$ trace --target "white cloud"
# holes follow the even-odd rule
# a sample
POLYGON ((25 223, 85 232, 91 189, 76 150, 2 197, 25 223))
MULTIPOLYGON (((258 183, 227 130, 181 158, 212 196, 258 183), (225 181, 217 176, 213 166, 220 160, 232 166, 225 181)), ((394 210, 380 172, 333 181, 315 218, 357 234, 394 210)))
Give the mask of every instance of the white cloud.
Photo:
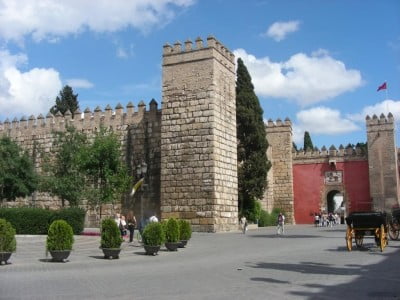
POLYGON ((113 32, 130 26, 145 32, 156 26, 162 26, 174 18, 176 9, 188 7, 193 4, 195 0, 138 0, 134 1, 118 0, 108 1, 110 0, 45 0, 0 0, 0 37, 6 40, 22 41, 24 36, 31 35, 37 41, 44 39, 52 40, 56 37, 80 32, 88 29, 97 32, 113 32))
POLYGON ((65 83, 73 88, 86 88, 88 89, 93 87, 94 86, 93 83, 92 83, 86 79, 77 78, 73 78, 71 79, 67 79, 65 83))
POLYGON ((379 118, 382 113, 386 116, 390 111, 393 115, 395 120, 400 120, 400 100, 392 100, 388 99, 373 105, 364 107, 361 113, 357 114, 349 114, 348 117, 350 120, 363 122, 368 114, 371 118, 375 113, 379 118))
POLYGON ((15 115, 19 115, 24 114, 28 116, 32 114, 37 115, 40 113, 46 114, 54 103, 55 98, 60 90, 62 85, 57 71, 53 69, 34 68, 26 72, 19 71, 18 67, 27 62, 27 58, 24 54, 12 55, 7 50, 0 50, 0 110, 1 116, 11 118, 15 115))
POLYGON ((298 144, 302 144, 304 136, 304 132, 307 131, 312 135, 338 135, 353 132, 361 129, 351 120, 342 116, 341 115, 340 111, 325 107, 316 107, 300 111, 296 114, 297 120, 293 125, 293 140, 298 144))
POLYGON ((272 24, 264 35, 265 35, 272 38, 276 41, 280 41, 286 38, 287 34, 295 32, 299 30, 300 21, 289 21, 287 22, 276 22, 272 24))
POLYGON ((363 84, 360 72, 357 70, 347 69, 344 63, 331 57, 327 51, 322 49, 315 52, 310 56, 303 53, 296 54, 291 57, 285 62, 272 62, 269 57, 257 58, 253 55, 249 54, 243 49, 238 49, 234 51, 235 57, 241 57, 250 73, 257 94, 261 96, 266 96, 294 100, 302 106, 310 105, 333 98, 343 93, 354 90, 363 84))

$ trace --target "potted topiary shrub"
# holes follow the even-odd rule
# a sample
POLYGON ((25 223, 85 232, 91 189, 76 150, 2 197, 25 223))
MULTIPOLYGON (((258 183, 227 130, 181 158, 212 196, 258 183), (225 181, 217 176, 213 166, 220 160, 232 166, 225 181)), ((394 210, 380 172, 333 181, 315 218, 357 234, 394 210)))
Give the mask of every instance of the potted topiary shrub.
POLYGON ((0 219, 0 266, 4 260, 6 265, 8 261, 11 256, 12 253, 16 251, 16 241, 15 236, 16 232, 12 225, 4 219, 0 219))
POLYGON ((101 221, 101 243, 100 247, 104 254, 104 258, 114 259, 112 258, 118 259, 121 249, 121 245, 123 241, 120 230, 116 222, 112 218, 108 218, 101 221))
POLYGON ((69 257, 74 241, 73 230, 71 226, 67 222, 63 220, 56 220, 52 222, 49 228, 48 233, 46 244, 46 248, 50 253, 52 257, 53 261, 61 262, 65 262, 65 260, 69 257))
POLYGON ((149 223, 145 228, 142 236, 144 247, 146 254, 151 255, 156 255, 160 249, 161 245, 165 240, 165 236, 164 229, 161 223, 157 222, 152 222, 154 223, 149 223))
POLYGON ((179 237, 180 237, 178 221, 174 218, 169 218, 165 225, 165 234, 166 240, 165 244, 166 248, 170 251, 177 251, 177 249, 180 243, 179 242, 179 237))
POLYGON ((179 221, 178 219, 180 236, 179 238, 180 242, 179 248, 184 248, 191 237, 192 233, 191 225, 190 225, 189 221, 180 219, 179 221))

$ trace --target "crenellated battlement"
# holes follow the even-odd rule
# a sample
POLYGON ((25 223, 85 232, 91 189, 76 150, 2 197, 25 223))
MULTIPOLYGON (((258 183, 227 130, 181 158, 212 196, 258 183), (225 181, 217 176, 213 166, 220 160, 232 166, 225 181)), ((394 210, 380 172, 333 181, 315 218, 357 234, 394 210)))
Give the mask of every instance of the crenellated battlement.
POLYGON ((269 133, 283 131, 292 131, 292 123, 291 121, 287 116, 284 121, 278 118, 275 122, 271 119, 268 120, 267 123, 265 123, 266 132, 269 133))
POLYGON ((367 114, 366 119, 367 133, 371 132, 386 131, 390 131, 394 130, 395 123, 394 120, 392 113, 389 112, 387 116, 387 117, 382 113, 379 117, 375 114, 371 117, 367 114))
POLYGON ((197 37, 194 44, 190 39, 186 40, 183 47, 181 41, 176 41, 172 46, 167 42, 163 47, 163 55, 166 56, 180 54, 183 52, 188 53, 192 53, 199 50, 203 50, 212 48, 216 50, 221 54, 227 59, 233 63, 234 63, 234 54, 230 51, 221 43, 213 36, 207 36, 207 45, 204 44, 201 37, 197 37))
POLYGON ((135 124, 141 121, 145 114, 150 114, 158 112, 158 103, 153 99, 149 105, 149 109, 146 111, 146 104, 140 100, 136 111, 134 106, 130 101, 126 106, 126 111, 119 102, 114 110, 108 104, 103 111, 98 105, 93 112, 87 107, 82 114, 79 109, 73 113, 74 117, 72 119, 72 113, 68 110, 64 116, 59 112, 54 115, 49 112, 45 117, 40 113, 36 118, 33 114, 27 119, 25 115, 19 120, 15 117, 11 123, 8 118, 2 123, 0 120, 0 135, 6 133, 13 137, 20 134, 24 135, 23 132, 49 132, 53 131, 64 130, 66 126, 73 126, 80 130, 99 128, 100 126, 117 128, 119 126, 135 124))
POLYGON ((307 149, 307 151, 301 150, 297 151, 293 148, 292 150, 294 163, 309 163, 324 162, 329 159, 330 160, 342 161, 365 160, 367 159, 367 153, 360 147, 346 147, 346 148, 341 145, 337 148, 332 144, 329 149, 324 146, 320 149, 316 147, 313 149, 307 149))
POLYGON ((186 40, 183 45, 179 40, 172 45, 168 44, 168 43, 163 46, 163 67, 172 66, 179 64, 183 64, 191 62, 197 62, 207 60, 215 60, 224 66, 233 73, 235 72, 235 58, 233 53, 229 50, 213 36, 209 36, 207 39, 207 46, 199 36, 194 43, 190 40, 186 40))

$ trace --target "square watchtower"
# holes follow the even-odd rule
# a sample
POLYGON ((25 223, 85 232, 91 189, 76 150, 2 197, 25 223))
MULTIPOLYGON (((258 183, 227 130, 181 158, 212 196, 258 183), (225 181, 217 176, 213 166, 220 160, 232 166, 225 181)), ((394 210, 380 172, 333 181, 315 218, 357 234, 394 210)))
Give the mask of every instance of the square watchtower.
POLYGON ((215 232, 237 229, 238 219, 236 115, 235 88, 235 68, 234 55, 213 37, 208 37, 206 46, 201 38, 197 38, 194 47, 191 41, 185 41, 183 49, 181 43, 177 42, 172 46, 165 44, 163 51, 162 92, 163 101, 161 129, 161 218, 175 217, 189 220, 195 231, 215 232))

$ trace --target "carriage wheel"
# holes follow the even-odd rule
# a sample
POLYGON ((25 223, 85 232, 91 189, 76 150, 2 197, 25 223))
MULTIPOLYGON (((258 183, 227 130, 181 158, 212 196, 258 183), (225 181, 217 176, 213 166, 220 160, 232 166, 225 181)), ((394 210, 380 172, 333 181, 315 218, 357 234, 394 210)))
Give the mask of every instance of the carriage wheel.
POLYGON ((379 235, 380 241, 380 246, 379 244, 381 251, 382 252, 384 248, 385 248, 387 243, 387 239, 385 231, 385 228, 383 224, 382 224, 380 228, 380 233, 379 231, 380 237, 379 235))
POLYGON ((355 242, 357 247, 360 248, 363 246, 363 234, 361 233, 356 233, 355 236, 355 242))
POLYGON ((389 235, 391 240, 398 240, 400 231, 399 228, 400 227, 397 221, 392 223, 389 226, 389 235))
POLYGON ((351 251, 352 249, 352 235, 353 233, 351 227, 348 226, 346 231, 346 235, 345 240, 346 238, 346 244, 348 251, 351 251))

